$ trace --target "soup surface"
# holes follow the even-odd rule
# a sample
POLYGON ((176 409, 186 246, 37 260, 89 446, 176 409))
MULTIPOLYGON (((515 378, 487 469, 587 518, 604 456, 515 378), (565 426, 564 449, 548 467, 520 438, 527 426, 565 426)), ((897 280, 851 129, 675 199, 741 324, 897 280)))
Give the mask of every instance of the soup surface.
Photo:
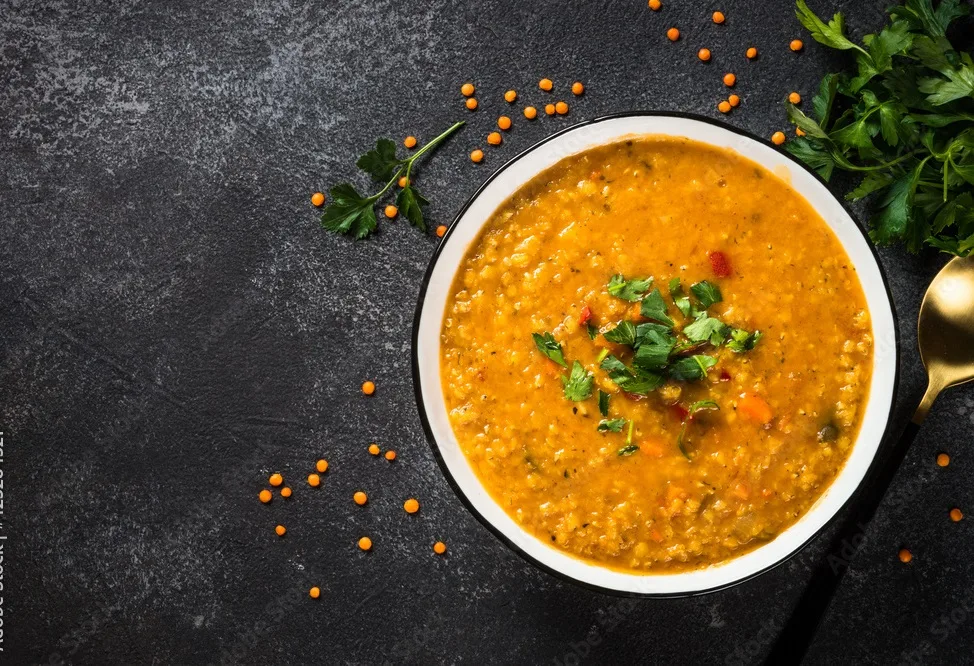
POLYGON ((442 385, 453 428, 462 450, 494 499, 526 530, 567 553, 617 569, 662 573, 701 567, 730 559, 776 536, 806 512, 839 472, 857 436, 872 369, 872 328, 858 276, 837 239, 808 203, 780 178, 737 154, 688 140, 647 136, 591 149, 558 163, 529 182, 497 210, 463 260, 445 309, 441 341, 442 385))

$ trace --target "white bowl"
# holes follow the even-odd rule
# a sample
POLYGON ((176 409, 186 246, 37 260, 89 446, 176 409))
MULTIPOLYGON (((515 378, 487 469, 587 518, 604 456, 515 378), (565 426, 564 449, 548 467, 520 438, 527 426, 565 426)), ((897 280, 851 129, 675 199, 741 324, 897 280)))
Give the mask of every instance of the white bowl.
POLYGON ((424 428, 439 463, 460 498, 479 520, 514 550, 544 570, 605 592, 652 596, 690 595, 721 589, 767 571, 793 555, 822 530, 852 496, 875 457, 889 422, 897 377, 898 343, 892 301, 872 244, 848 212, 815 174, 784 152, 737 129, 707 119, 684 114, 634 113, 601 118, 565 129, 520 154, 494 173, 464 206, 431 260, 421 289, 413 332, 413 367, 416 395, 424 428), (564 158, 587 149, 635 135, 647 134, 683 137, 733 151, 757 163, 787 181, 804 196, 835 233, 858 272, 871 315, 874 344, 874 363, 869 397, 858 439, 838 476, 800 520, 766 544, 731 560, 701 569, 677 573, 643 574, 613 570, 572 556, 525 531, 491 498, 460 449, 450 423, 440 381, 441 326, 451 286, 462 259, 498 206, 539 173, 564 158))

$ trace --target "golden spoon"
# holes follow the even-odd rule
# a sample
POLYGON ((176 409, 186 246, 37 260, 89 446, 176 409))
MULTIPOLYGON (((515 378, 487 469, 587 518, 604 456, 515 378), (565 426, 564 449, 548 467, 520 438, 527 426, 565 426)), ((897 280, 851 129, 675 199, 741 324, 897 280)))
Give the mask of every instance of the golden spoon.
POLYGON ((849 512, 810 580, 797 605, 766 659, 765 664, 797 664, 802 660, 845 572, 864 538, 868 525, 934 401, 944 389, 974 380, 974 256, 953 258, 934 278, 922 301, 918 322, 918 343, 922 361, 928 373, 928 387, 919 406, 899 439, 884 456, 878 456, 850 504, 849 512))

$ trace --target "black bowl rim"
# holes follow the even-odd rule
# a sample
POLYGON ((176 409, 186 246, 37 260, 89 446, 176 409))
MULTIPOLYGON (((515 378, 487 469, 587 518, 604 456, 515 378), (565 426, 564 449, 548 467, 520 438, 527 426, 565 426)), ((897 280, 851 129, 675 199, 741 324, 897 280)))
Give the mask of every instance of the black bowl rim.
POLYGON ((818 530, 786 556, 745 577, 707 589, 672 593, 642 592, 610 588, 577 579, 539 561, 518 547, 497 527, 483 516, 473 505, 458 484, 442 456, 430 425, 421 389, 418 356, 420 318, 433 271, 441 254, 460 219, 491 182, 512 165, 548 142, 582 127, 610 120, 631 117, 668 117, 693 120, 715 126, 761 143, 765 140, 750 132, 707 117, 685 112, 661 111, 631 111, 604 115, 569 126, 539 141, 510 159, 487 178, 460 209, 432 255, 421 284, 413 322, 411 355, 413 386, 422 425, 435 459, 455 493, 469 512, 499 540, 531 565, 559 579, 590 590, 618 597, 641 598, 687 598, 709 594, 737 586, 754 579, 786 563, 803 550, 832 524, 859 495, 863 481, 871 474, 877 465, 889 436, 899 387, 901 346, 897 315, 888 279, 876 248, 869 238, 861 222, 842 199, 834 193, 828 183, 810 168, 781 148, 771 146, 800 168, 810 174, 824 186, 855 223, 857 229, 869 247, 883 283, 893 319, 895 362, 892 396, 884 430, 874 457, 849 497, 818 530))

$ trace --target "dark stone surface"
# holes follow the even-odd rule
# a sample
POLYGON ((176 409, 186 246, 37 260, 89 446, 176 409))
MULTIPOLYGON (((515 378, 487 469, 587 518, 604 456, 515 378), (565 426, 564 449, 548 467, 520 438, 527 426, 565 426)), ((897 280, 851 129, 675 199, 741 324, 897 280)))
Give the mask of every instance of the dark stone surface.
MULTIPOLYGON (((494 167, 558 128, 605 113, 636 109, 689 110, 715 116, 723 71, 737 71, 743 104, 727 121, 766 137, 786 125, 780 99, 794 88, 809 97, 820 75, 841 62, 800 31, 788 0, 692 3, 670 0, 655 14, 642 1, 600 1, 264 2, 6 0, 0 10, 0 156, 0 332, 0 422, 5 442, 4 653, 11 663, 472 663, 752 663, 793 605, 822 546, 812 546, 787 565, 732 590, 693 599, 628 601, 589 592, 540 573, 511 553, 464 511, 434 463, 414 406, 409 364, 410 328, 419 282, 436 241, 396 221, 370 241, 356 243, 321 232, 307 196, 342 179, 365 185, 352 163, 378 136, 429 138, 459 118, 470 124, 419 172, 435 223, 446 223, 494 167), (466 158, 508 108, 500 94, 513 86, 527 103, 545 102, 535 83, 544 75, 562 90, 577 77, 589 86, 568 117, 525 122, 516 106, 514 131, 477 167, 466 158), (260 505, 256 493, 278 469, 296 490, 292 501, 260 505), (323 488, 313 492, 302 479, 321 455, 332 463, 323 488), (478 83, 481 110, 465 112, 457 89, 468 78, 478 83), (371 440, 400 452, 394 465, 365 454, 371 440), (406 518, 400 502, 413 494, 424 502, 420 515, 406 518), (370 505, 357 509, 349 497, 359 487, 370 491, 370 505), (674 23, 684 30, 681 42, 668 44, 663 31, 674 23), (369 556, 354 548, 363 533, 376 541, 369 556), (371 400, 357 390, 366 377, 380 387, 371 400), (797 56, 786 45, 800 34, 810 46, 797 56), (430 543, 448 541, 449 557, 433 557, 430 543), (716 7, 729 16, 722 28, 707 20, 716 7), (705 44, 715 55, 706 66, 693 56, 705 44), (762 58, 747 64, 742 54, 753 43, 762 58), (316 603, 305 596, 312 584, 324 590, 316 603), (290 528, 284 540, 272 535, 278 521, 290 528)), ((813 648, 809 663, 894 663, 915 652, 925 664, 969 661, 974 642, 970 521, 952 524, 947 509, 972 506, 974 388, 947 393, 935 407, 877 517, 813 648), (913 566, 895 561, 901 543, 914 549, 913 566), (932 464, 941 448, 955 456, 946 470, 932 464)), ((904 349, 897 423, 903 423, 922 390, 914 323, 923 288, 945 259, 887 249, 881 255, 893 287, 904 349)), ((843 7, 856 35, 879 26, 887 0, 872 0, 843 7)))

